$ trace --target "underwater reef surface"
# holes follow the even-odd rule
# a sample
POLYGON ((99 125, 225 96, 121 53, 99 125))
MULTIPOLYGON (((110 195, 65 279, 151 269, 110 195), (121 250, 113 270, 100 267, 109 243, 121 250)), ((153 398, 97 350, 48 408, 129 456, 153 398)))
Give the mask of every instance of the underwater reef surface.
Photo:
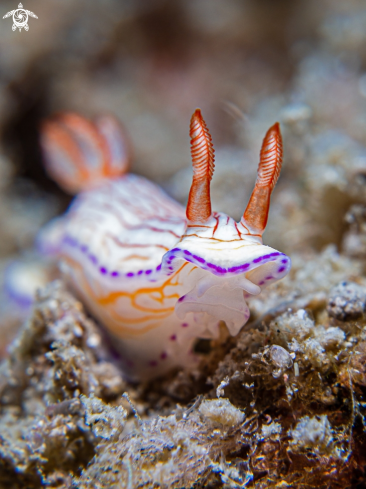
MULTIPOLYGON (((12 489, 67 488, 239 488, 361 489, 366 486, 366 142, 366 13, 364 0, 253 1, 200 0, 152 1, 66 2, 33 0, 31 9, 38 15, 26 33, 12 32, 10 20, 0 32, 0 227, 0 487, 12 489), (45 175, 38 141, 41 122, 56 112, 77 111, 88 117, 111 110, 126 127, 134 153, 131 171, 157 182, 184 205, 192 177, 186 124, 195 105, 202 106, 216 142, 216 176, 212 184, 212 207, 240 219, 254 183, 261 137, 269 125, 279 120, 285 145, 282 175, 273 196, 265 242, 290 256, 294 267, 286 278, 250 300, 251 319, 235 339, 229 336, 223 324, 218 340, 200 341, 195 347, 202 360, 193 370, 176 371, 157 380, 135 384, 125 382, 103 331, 59 280, 44 286, 60 274, 34 252, 34 240, 44 224, 65 210, 70 200, 45 175), (41 286, 31 310, 18 307, 10 298, 41 286), (9 270, 14 280, 9 289, 9 270)), ((3 15, 14 8, 13 2, 5 0, 3 15)))
POLYGON ((143 384, 127 384, 105 348, 101 330, 86 316, 80 303, 57 280, 39 292, 31 316, 21 329, 0 369, 1 432, 0 437, 0 486, 12 488, 116 488, 291 487, 360 487, 366 481, 364 472, 366 447, 365 427, 366 353, 366 287, 359 262, 338 254, 333 246, 320 254, 295 259, 291 275, 267 291, 267 296, 257 300, 253 313, 253 319, 236 338, 227 337, 224 327, 221 338, 207 347, 198 367, 190 371, 174 372, 165 378, 143 384))

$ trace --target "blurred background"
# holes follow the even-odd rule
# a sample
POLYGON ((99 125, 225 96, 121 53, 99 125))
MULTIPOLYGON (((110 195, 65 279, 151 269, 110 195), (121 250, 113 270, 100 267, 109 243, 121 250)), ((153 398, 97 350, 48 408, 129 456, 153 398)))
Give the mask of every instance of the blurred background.
POLYGON ((0 302, 1 356, 26 314, 29 295, 33 288, 56 276, 57 271, 34 252, 34 241, 40 228, 55 216, 65 211, 71 200, 44 172, 39 137, 41 122, 60 111, 75 111, 92 118, 100 113, 111 112, 122 122, 130 138, 133 151, 131 171, 146 176, 160 185, 185 206, 191 179, 189 136, 189 120, 195 108, 200 106, 212 135, 216 151, 216 170, 212 184, 213 208, 240 219, 254 184, 261 141, 267 129, 277 120, 281 123, 284 139, 284 164, 281 178, 274 194, 265 242, 287 254, 317 252, 333 242, 341 252, 355 258, 363 258, 365 254, 366 186, 366 6, 363 0, 130 0, 24 0, 24 8, 34 12, 39 18, 28 18, 29 31, 12 31, 12 18, 2 19, 7 12, 17 8, 17 0, 2 0, 0 8, 0 280, 2 287, 0 302))

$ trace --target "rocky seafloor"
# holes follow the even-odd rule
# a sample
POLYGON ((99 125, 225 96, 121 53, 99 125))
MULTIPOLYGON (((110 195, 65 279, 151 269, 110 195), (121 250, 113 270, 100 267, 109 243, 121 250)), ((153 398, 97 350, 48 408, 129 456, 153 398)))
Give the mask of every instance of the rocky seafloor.
MULTIPOLYGON (((257 488, 366 488, 366 10, 362 0, 263 1, 189 0, 173 2, 159 1, 62 2, 34 0, 30 8, 40 17, 30 21, 30 32, 12 32, 10 24, 0 32, 0 232, 0 359, 0 487, 9 488, 257 488), (236 338, 230 337, 223 323, 219 339, 199 341, 195 348, 201 363, 192 370, 175 371, 155 381, 132 384, 125 381, 102 330, 65 285, 57 269, 35 253, 33 243, 41 226, 68 205, 69 199, 44 174, 38 140, 41 121, 58 111, 75 110, 87 116, 111 110, 124 122, 134 150, 131 170, 157 182, 184 204, 191 180, 188 133, 189 117, 197 104, 201 106, 216 147, 216 169, 212 184, 213 208, 239 219, 254 183, 260 141, 268 127, 279 119, 284 137, 284 165, 275 191, 264 242, 290 255, 293 265, 289 276, 250 300, 251 318, 236 338), (40 285, 32 308, 21 308, 14 299, 40 285), (21 262, 20 275, 13 270, 21 262), (14 280, 9 288, 9 272, 14 280)), ((12 1, 3 2, 4 14, 13 8, 12 1)))
POLYGON ((339 254, 330 246, 322 254, 295 262, 291 274, 257 301, 256 311, 266 312, 234 338, 228 338, 223 325, 221 338, 202 354, 201 364, 193 370, 173 373, 154 382, 132 385, 125 382, 104 346, 101 331, 85 313, 81 304, 57 281, 38 292, 32 314, 21 329, 0 369, 1 428, 0 439, 0 485, 11 488, 65 487, 69 488, 202 487, 363 487, 365 458, 366 320, 366 285, 360 274, 360 264, 339 254), (309 289, 303 290, 304 279, 309 289))

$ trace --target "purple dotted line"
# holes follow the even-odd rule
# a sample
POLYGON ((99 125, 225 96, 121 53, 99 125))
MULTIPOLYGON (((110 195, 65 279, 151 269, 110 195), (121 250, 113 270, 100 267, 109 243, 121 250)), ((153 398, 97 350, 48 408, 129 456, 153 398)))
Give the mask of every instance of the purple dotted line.
MULTIPOLYGON (((283 256, 286 257, 280 261, 284 264, 288 264, 288 258, 283 253, 275 252, 261 256, 248 263, 228 268, 227 269, 206 261, 204 258, 193 254, 187 250, 183 250, 183 254, 189 257, 189 261, 204 264, 209 268, 220 274, 233 273, 239 273, 248 269, 252 263, 256 264, 261 262, 272 261, 278 256, 283 256)), ((71 247, 78 248, 94 265, 98 266, 98 258, 93 254, 88 252, 88 246, 84 244, 79 244, 77 240, 69 236, 65 236, 63 242, 71 247)), ((171 265, 176 256, 172 253, 181 251, 178 247, 171 250, 166 263, 169 271, 168 275, 172 274, 174 269, 171 265)), ((136 272, 127 272, 124 276, 128 278, 132 278, 136 276, 147 275, 147 276, 152 274, 154 270, 152 268, 147 270, 140 270, 136 272)), ((113 278, 120 277, 121 273, 115 270, 110 271, 104 266, 99 266, 99 272, 103 275, 108 275, 113 278)), ((282 273, 287 267, 282 266, 278 269, 278 273, 282 273)), ((157 272, 161 270, 161 263, 155 269, 157 272)), ((260 285, 264 283, 263 280, 260 285)))
MULTIPOLYGON (((176 257, 175 255, 169 254, 166 263, 168 266, 168 271, 169 269, 168 275, 170 275, 173 273, 174 269, 172 266, 170 266, 172 262, 176 257)), ((178 251, 179 253, 180 249, 176 248, 175 248, 170 251, 170 253, 172 253, 178 251)), ((161 268, 161 265, 160 266, 161 268)))
MULTIPOLYGON (((252 262, 228 268, 224 268, 214 264, 208 262, 203 258, 194 254, 187 250, 183 250, 183 254, 187 257, 188 261, 194 262, 198 262, 200 264, 205 264, 209 268, 215 271, 220 274, 240 272, 247 270, 250 267, 251 263, 259 263, 263 261, 274 261, 274 258, 278 256, 287 256, 282 253, 278 252, 274 252, 266 255, 261 256, 253 260, 252 262)), ((166 263, 170 265, 172 260, 175 258, 175 255, 170 255, 166 263)), ((180 248, 174 248, 170 253, 177 252, 181 252, 180 248)), ((280 273, 284 271, 286 267, 280 267, 277 272, 280 273)), ((288 259, 287 257, 280 261, 283 263, 288 263, 288 259)), ((173 270, 173 267, 168 267, 168 270, 173 270)))
MULTIPOLYGON (((95 265, 98 265, 98 261, 97 257, 93 254, 88 252, 89 251, 88 246, 83 244, 79 244, 77 240, 69 236, 64 236, 63 243, 75 248, 78 248, 82 253, 86 255, 89 260, 95 265)), ((137 272, 129 272, 123 275, 129 278, 136 276, 147 275, 151 275, 154 271, 152 268, 147 270, 140 270, 137 272)), ((123 274, 117 271, 109 271, 105 266, 99 266, 99 272, 103 275, 108 275, 112 277, 119 277, 123 274)), ((155 269, 158 273, 161 269, 161 263, 155 269)))

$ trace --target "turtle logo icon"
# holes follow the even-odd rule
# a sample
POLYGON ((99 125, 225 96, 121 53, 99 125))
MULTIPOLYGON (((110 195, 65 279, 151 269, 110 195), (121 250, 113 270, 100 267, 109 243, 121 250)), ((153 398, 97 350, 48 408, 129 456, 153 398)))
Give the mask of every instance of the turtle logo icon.
POLYGON ((17 27, 18 27, 20 32, 23 27, 27 32, 29 30, 28 21, 28 17, 30 16, 35 18, 38 19, 38 18, 33 12, 24 9, 22 4, 21 3, 18 5, 18 9, 8 12, 5 16, 4 14, 3 19, 13 16, 13 23, 12 30, 15 31, 17 27))

